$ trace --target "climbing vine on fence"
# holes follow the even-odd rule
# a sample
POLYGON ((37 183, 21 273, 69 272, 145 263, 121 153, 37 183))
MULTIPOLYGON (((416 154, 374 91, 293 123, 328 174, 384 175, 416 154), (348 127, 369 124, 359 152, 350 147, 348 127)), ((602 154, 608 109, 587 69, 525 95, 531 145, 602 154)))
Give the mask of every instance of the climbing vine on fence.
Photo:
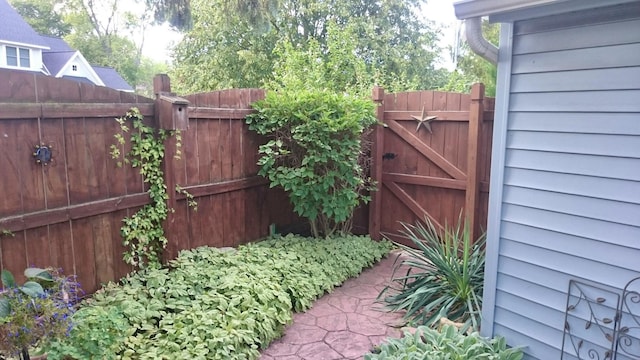
POLYGON ((164 234, 163 223, 171 210, 167 205, 168 196, 162 166, 165 151, 164 142, 169 136, 176 136, 180 145, 180 134, 166 131, 161 129, 157 131, 143 122, 143 117, 137 108, 133 108, 123 117, 116 119, 120 127, 120 132, 115 134, 117 144, 111 145, 111 156, 118 161, 118 167, 128 163, 134 168, 138 168, 149 188, 148 192, 152 202, 144 206, 134 214, 123 219, 121 234, 123 238, 123 243, 127 248, 123 255, 123 261, 138 268, 160 265, 161 251, 167 246, 167 239, 164 234), (131 121, 133 128, 130 138, 131 148, 128 152, 123 154, 123 149, 126 142, 124 134, 130 132, 127 122, 131 121))

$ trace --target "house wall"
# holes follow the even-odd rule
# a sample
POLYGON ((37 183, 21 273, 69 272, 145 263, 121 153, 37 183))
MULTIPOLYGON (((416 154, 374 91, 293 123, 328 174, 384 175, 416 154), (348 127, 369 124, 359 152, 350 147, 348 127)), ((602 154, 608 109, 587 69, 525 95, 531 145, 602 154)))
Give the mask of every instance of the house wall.
MULTIPOLYGON (((569 280, 579 280, 598 288, 606 288, 613 294, 620 293, 626 282, 640 274, 640 5, 634 8, 588 11, 560 16, 528 20, 503 25, 500 57, 488 231, 488 250, 482 330, 486 336, 503 335, 511 346, 526 345, 526 358, 561 359, 569 280)), ((596 347, 610 345, 603 335, 594 336, 584 333, 588 343, 596 347)), ((570 350, 563 359, 574 359, 570 350)), ((615 295, 607 303, 614 305, 615 295)))

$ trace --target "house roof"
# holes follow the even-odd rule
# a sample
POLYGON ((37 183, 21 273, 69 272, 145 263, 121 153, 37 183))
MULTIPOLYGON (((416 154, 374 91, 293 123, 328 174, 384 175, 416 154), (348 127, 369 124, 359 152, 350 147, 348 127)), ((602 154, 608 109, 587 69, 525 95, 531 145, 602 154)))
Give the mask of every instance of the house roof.
POLYGON ((128 91, 135 91, 122 77, 115 69, 108 67, 97 66, 93 65, 93 69, 102 80, 106 86, 114 89, 128 91))
POLYGON ((85 77, 71 76, 66 75, 62 76, 62 79, 66 79, 75 81, 88 84, 95 85, 92 81, 85 77))
POLYGON ((48 52, 43 52, 42 57, 43 62, 46 67, 52 75, 58 74, 61 69, 66 65, 76 52, 74 49, 70 51, 48 52))
POLYGON ((0 41, 25 45, 29 45, 38 48, 48 48, 47 43, 42 38, 20 15, 8 2, 7 0, 0 0, 0 14, 2 14, 2 21, 0 21, 0 41))
POLYGON ((637 2, 639 0, 461 0, 454 3, 455 12, 457 19, 465 19, 479 17, 499 15, 508 19, 511 14, 518 12, 536 11, 536 9, 548 8, 547 13, 543 12, 535 13, 536 16, 545 16, 551 14, 612 5, 637 2))
POLYGON ((42 41, 48 45, 49 49, 42 52, 50 52, 71 51, 76 51, 72 48, 71 48, 67 42, 61 38, 43 35, 40 35, 42 41))

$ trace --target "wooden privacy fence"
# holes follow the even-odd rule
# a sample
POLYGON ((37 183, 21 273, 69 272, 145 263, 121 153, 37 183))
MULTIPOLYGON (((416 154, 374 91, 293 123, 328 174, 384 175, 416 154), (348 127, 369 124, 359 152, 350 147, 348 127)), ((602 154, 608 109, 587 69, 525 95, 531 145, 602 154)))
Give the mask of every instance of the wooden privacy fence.
POLYGON ((429 91, 386 94, 380 87, 373 90, 373 100, 378 103, 377 118, 385 125, 375 128, 372 152, 373 162, 372 178, 377 181, 377 192, 373 192, 369 212, 369 232, 375 239, 385 235, 396 241, 407 243, 398 233, 403 229, 400 222, 412 224, 428 216, 436 226, 455 225, 460 215, 466 216, 475 238, 486 226, 487 218, 488 192, 494 101, 484 97, 484 87, 480 84, 475 84, 470 95, 429 91))
MULTIPOLYGON (((264 91, 257 89, 228 90, 177 97, 172 94, 168 77, 159 75, 154 82, 156 100, 88 84, 53 78, 38 74, 0 69, 0 210, 0 268, 20 274, 26 266, 59 267, 67 274, 75 273, 86 291, 93 292, 104 282, 119 279, 133 269, 122 261, 123 247, 120 232, 121 220, 151 201, 137 169, 119 166, 110 156, 110 148, 120 127, 114 119, 124 116, 130 108, 137 107, 151 126, 167 129, 182 129, 182 155, 175 159, 176 139, 170 136, 165 145, 164 177, 169 191, 169 206, 174 209, 165 223, 165 233, 169 241, 164 260, 175 258, 180 250, 203 246, 236 246, 268 235, 270 223, 281 228, 302 222, 294 214, 285 194, 277 189, 269 189, 267 181, 257 175, 257 149, 262 139, 248 129, 243 119, 252 111, 249 104, 264 97, 264 91), (34 146, 51 146, 52 161, 46 165, 37 163, 33 156, 34 146), (198 204, 198 211, 188 207, 185 197, 174 191, 176 184, 193 194, 198 204)), ((493 101, 484 98, 481 86, 475 86, 471 95, 431 92, 388 94, 376 88, 373 100, 379 103, 378 117, 387 127, 377 126, 374 135, 372 176, 378 181, 372 204, 360 210, 356 228, 368 230, 377 239, 382 234, 395 234, 400 228, 398 221, 413 222, 427 215, 439 224, 454 222, 463 208, 477 231, 486 224, 486 216, 493 101)))
POLYGON ((164 259, 172 259, 181 250, 203 245, 218 246, 233 246, 268 235, 269 223, 286 226, 295 219, 283 193, 269 188, 265 181, 256 176, 256 159, 259 140, 244 124, 243 118, 250 111, 249 104, 264 95, 261 90, 233 90, 186 96, 190 103, 171 95, 167 77, 157 78, 157 91, 163 95, 155 100, 96 86, 24 72, 0 70, 0 185, 2 189, 0 210, 0 267, 20 274, 26 266, 59 267, 67 274, 76 273, 85 291, 92 292, 103 282, 118 279, 132 270, 122 260, 121 220, 149 202, 145 186, 137 170, 126 166, 119 168, 109 154, 119 125, 113 119, 123 116, 132 107, 138 107, 149 123, 175 124, 175 111, 185 113, 188 129, 182 132, 182 158, 173 160, 174 138, 166 143, 165 179, 172 191, 177 183, 192 193, 199 204, 197 213, 186 206, 185 198, 170 190, 170 203, 176 209, 165 226, 169 243, 164 259), (47 165, 37 164, 32 156, 35 145, 51 145, 53 161, 47 165))

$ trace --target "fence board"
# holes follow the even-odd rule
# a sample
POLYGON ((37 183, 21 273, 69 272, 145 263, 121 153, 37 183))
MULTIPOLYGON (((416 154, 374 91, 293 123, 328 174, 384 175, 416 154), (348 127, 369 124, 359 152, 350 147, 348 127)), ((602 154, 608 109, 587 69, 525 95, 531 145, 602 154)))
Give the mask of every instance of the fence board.
POLYGON ((40 124, 42 135, 42 142, 46 145, 51 146, 53 160, 47 167, 43 168, 45 182, 44 187, 47 209, 52 209, 64 206, 69 204, 69 197, 67 181, 67 174, 66 170, 67 166, 66 159, 64 155, 65 148, 64 139, 64 121, 61 119, 41 119, 40 124))

